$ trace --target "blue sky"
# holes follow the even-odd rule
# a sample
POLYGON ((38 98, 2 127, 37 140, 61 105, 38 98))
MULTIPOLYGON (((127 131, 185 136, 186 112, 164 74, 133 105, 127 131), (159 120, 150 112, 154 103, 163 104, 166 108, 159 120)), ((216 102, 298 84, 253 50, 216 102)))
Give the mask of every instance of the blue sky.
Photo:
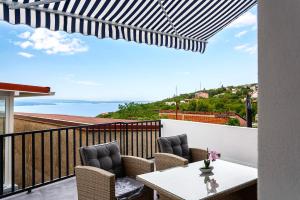
POLYGON ((199 89, 201 84, 202 88, 216 88, 222 84, 226 86, 244 84, 257 82, 257 24, 256 20, 257 8, 254 7, 230 26, 226 28, 209 40, 206 52, 204 54, 153 46, 118 40, 104 39, 100 40, 92 36, 83 36, 79 34, 68 34, 61 32, 51 32, 44 29, 33 29, 23 25, 14 26, 4 22, 0 22, 0 45, 1 49, 0 60, 0 81, 16 83, 49 86, 56 92, 55 99, 113 100, 157 100, 174 95, 176 86, 178 87, 178 93, 192 92, 199 89))

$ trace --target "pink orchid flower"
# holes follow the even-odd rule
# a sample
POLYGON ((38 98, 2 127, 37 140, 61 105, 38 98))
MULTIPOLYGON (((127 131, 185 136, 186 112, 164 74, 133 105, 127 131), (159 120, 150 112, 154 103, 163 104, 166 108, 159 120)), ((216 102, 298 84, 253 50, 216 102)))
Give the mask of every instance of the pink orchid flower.
POLYGON ((217 161, 215 160, 220 158, 220 154, 215 151, 210 151, 209 154, 209 160, 213 161, 217 161))

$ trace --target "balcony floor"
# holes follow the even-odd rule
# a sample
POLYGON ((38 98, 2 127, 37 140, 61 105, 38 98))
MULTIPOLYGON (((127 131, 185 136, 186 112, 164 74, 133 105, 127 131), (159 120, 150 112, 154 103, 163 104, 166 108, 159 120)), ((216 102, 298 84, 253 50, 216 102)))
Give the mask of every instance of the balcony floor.
POLYGON ((4 198, 6 200, 61 200, 59 199, 68 200, 77 200, 77 193, 76 182, 75 178, 71 178, 55 183, 32 190, 32 192, 28 194, 26 193, 28 192, 18 194, 10 197, 4 198))
MULTIPOLYGON (((35 189, 30 193, 25 192, 12 196, 3 199, 6 200, 78 200, 77 193, 76 181, 75 176, 74 178, 70 178, 65 180, 35 189)), ((154 200, 158 200, 157 199, 155 194, 154 200)))

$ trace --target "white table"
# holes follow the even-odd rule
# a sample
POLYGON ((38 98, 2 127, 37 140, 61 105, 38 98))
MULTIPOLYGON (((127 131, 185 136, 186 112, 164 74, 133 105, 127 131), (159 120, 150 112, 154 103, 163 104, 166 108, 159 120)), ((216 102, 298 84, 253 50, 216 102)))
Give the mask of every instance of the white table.
POLYGON ((207 199, 242 189, 257 183, 257 170, 258 169, 242 165, 221 160, 216 160, 218 161, 212 162, 212 166, 214 166, 213 173, 207 175, 201 174, 199 168, 204 166, 203 161, 192 163, 184 167, 177 167, 162 171, 158 171, 141 175, 136 178, 147 186, 172 199, 179 199, 198 200, 207 199))

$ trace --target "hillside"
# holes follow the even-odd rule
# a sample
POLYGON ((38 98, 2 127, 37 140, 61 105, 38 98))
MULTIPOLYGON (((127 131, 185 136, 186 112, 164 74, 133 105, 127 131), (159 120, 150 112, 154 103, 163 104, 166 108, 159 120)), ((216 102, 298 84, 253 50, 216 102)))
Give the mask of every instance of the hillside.
POLYGON ((159 110, 176 110, 176 102, 178 102, 180 112, 181 111, 191 111, 214 112, 234 112, 238 114, 243 117, 246 117, 245 100, 247 93, 252 97, 253 119, 257 112, 257 103, 256 105, 257 93, 258 88, 257 84, 248 84, 245 85, 222 87, 214 89, 205 90, 185 94, 181 94, 175 97, 165 99, 161 101, 143 104, 137 103, 127 103, 124 105, 119 105, 119 110, 115 112, 107 113, 98 115, 98 117, 110 118, 127 119, 146 120, 150 120, 159 119, 159 110), (201 97, 201 95, 197 97, 195 96, 200 93, 203 94, 208 95, 208 97, 201 97))

